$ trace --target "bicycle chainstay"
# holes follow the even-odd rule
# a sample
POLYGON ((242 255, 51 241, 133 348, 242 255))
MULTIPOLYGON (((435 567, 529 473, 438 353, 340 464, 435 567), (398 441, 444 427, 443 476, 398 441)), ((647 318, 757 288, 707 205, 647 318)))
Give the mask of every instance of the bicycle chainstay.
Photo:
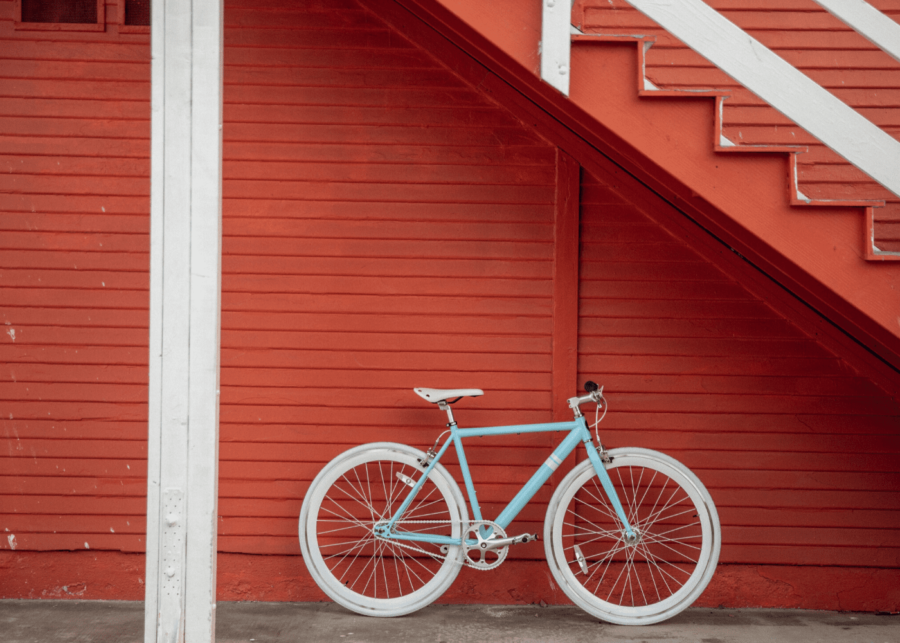
MULTIPOLYGON (((458 521, 466 534, 476 525, 491 527, 497 533, 505 534, 505 530, 495 523, 483 520, 477 521, 427 520, 399 520, 394 524, 451 524, 458 521)), ((421 553, 438 560, 446 560, 447 557, 433 552, 427 551, 412 544, 397 540, 386 538, 376 536, 376 540, 387 542, 400 547, 421 553)), ((499 563, 487 568, 476 565, 468 556, 465 556, 463 561, 450 561, 460 565, 465 565, 473 569, 480 571, 489 571, 499 565, 499 563)), ((505 558, 505 556, 501 556, 501 563, 505 558)), ((503 548, 508 550, 508 546, 503 548)))

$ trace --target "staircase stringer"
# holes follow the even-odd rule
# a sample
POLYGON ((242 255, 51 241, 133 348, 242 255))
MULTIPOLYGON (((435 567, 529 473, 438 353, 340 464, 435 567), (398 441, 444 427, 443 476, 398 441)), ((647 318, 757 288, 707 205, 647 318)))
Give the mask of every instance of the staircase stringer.
POLYGON ((587 34, 572 26, 571 42, 585 44, 620 43, 631 40, 635 43, 638 60, 636 84, 638 95, 643 98, 712 98, 716 100, 714 125, 712 134, 714 150, 718 153, 781 153, 787 155, 788 190, 787 199, 792 206, 859 207, 864 209, 865 231, 863 240, 864 258, 868 261, 900 261, 900 252, 882 251, 875 244, 875 222, 877 209, 885 206, 885 200, 833 199, 809 198, 802 192, 798 169, 798 156, 808 152, 808 146, 792 146, 761 144, 755 145, 734 143, 725 136, 724 105, 732 93, 726 89, 698 87, 694 88, 666 89, 658 87, 647 77, 646 70, 647 53, 656 41, 655 35, 635 34, 587 34))

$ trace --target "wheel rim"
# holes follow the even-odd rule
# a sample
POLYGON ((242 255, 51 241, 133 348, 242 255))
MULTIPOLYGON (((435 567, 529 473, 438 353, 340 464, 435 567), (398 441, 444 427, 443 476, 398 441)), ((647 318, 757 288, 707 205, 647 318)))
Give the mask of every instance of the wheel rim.
MULTIPOLYGON (((346 458, 316 485, 310 498, 310 515, 306 523, 305 538, 312 569, 323 582, 319 584, 335 599, 342 598, 346 604, 376 611, 407 610, 420 602, 428 603, 457 570, 461 547, 452 547, 443 555, 439 546, 416 542, 402 543, 377 538, 372 531, 375 525, 390 518, 399 507, 410 488, 397 474, 416 481, 424 473, 412 455, 384 449, 359 453, 346 458)), ((405 521, 444 521, 436 524, 398 522, 394 530, 459 537, 461 530, 458 508, 449 485, 437 471, 433 471, 401 519, 405 521)))
POLYGON ((702 493, 687 476, 665 461, 644 456, 624 455, 616 458, 608 471, 630 522, 637 535, 633 543, 626 542, 620 522, 592 468, 586 467, 561 498, 554 521, 554 555, 563 578, 586 609, 593 608, 613 617, 638 620, 678 611, 691 603, 705 586, 713 549, 712 522, 702 493))

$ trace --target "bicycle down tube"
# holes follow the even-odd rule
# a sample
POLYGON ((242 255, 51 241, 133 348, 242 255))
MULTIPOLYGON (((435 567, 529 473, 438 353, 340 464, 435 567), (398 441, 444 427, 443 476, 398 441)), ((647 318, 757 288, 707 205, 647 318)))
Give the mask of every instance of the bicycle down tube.
POLYGON ((434 467, 440 460, 452 442, 455 446, 474 518, 477 522, 483 520, 475 489, 470 474, 461 438, 529 433, 570 431, 566 437, 526 483, 493 522, 505 530, 565 459, 582 442, 594 469, 624 529, 627 538, 634 538, 634 532, 597 450, 591 439, 584 417, 578 417, 568 422, 461 429, 454 425, 450 426, 451 434, 439 451, 430 461, 423 473, 389 521, 376 527, 375 531, 380 537, 398 540, 425 542, 442 545, 462 545, 461 538, 420 533, 394 532, 394 525, 407 510, 434 467))

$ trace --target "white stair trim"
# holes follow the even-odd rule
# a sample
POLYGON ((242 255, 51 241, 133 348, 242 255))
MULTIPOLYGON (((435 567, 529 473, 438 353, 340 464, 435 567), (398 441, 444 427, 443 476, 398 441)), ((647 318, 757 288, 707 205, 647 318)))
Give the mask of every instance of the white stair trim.
POLYGON ((542 0, 543 11, 542 18, 542 39, 540 45, 541 67, 541 78, 566 96, 569 96, 570 60, 571 40, 570 36, 571 24, 572 0, 542 0))
POLYGON ((814 0, 821 6, 897 60, 900 61, 900 25, 864 0, 814 0))

